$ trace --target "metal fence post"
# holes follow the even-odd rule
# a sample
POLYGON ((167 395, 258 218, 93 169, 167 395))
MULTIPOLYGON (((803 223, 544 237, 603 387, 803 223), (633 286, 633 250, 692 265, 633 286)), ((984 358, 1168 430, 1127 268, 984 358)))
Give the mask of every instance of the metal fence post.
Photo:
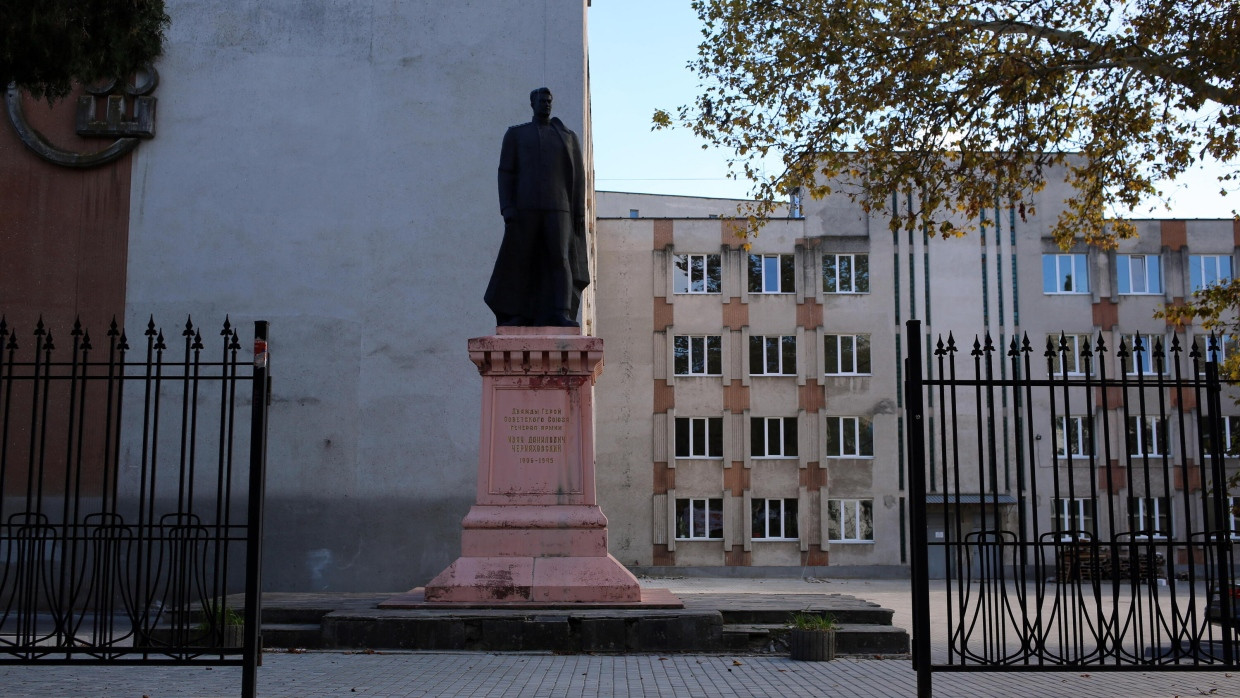
POLYGON ((928 543, 926 501, 925 433, 921 329, 920 321, 910 320, 906 322, 905 407, 908 424, 909 468, 912 555, 911 560, 911 582, 913 618, 913 665, 917 673, 917 689, 919 698, 932 696, 930 650, 928 543))
POLYGON ((256 698, 257 670, 261 656, 261 572, 265 481, 267 421, 270 392, 268 337, 268 321, 255 321, 254 362, 252 388, 252 406, 247 526, 245 611, 244 626, 245 636, 242 681, 242 698, 256 698))

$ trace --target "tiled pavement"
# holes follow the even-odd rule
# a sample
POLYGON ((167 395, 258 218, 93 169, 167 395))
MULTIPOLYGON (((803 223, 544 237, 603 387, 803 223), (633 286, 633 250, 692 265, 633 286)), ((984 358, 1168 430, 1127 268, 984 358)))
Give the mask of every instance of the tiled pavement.
MULTIPOLYGON (((372 653, 268 651, 259 672, 259 695, 265 698, 452 696, 479 698, 495 696, 567 697, 624 696, 850 696, 915 696, 917 679, 908 659, 839 658, 831 663, 794 662, 781 656, 706 655, 556 655, 545 653, 390 652, 372 653)), ((0 698, 135 698, 234 697, 240 694, 240 669, 235 667, 0 667, 0 698)), ((1059 673, 941 673, 934 676, 934 695, 954 697, 1030 696, 1040 698, 1240 696, 1240 673, 1215 672, 1059 673)), ((895 611, 894 625, 910 627, 909 580, 683 579, 643 579, 643 584, 670 588, 675 592, 722 593, 843 593, 878 603, 895 611)), ((941 622, 942 602, 932 602, 932 622, 941 622)))
MULTIPOLYGON (((474 698, 506 696, 552 697, 655 696, 695 697, 800 696, 900 697, 915 695, 916 680, 909 661, 841 659, 825 663, 805 663, 774 656, 630 655, 597 656, 508 653, 373 653, 308 652, 267 654, 259 671, 259 695, 265 698, 300 698, 453 696, 474 698)), ((240 668, 54 667, 0 667, 0 695, 11 698, 198 698, 240 695, 240 668)), ((1113 698, 1192 696, 1240 696, 1240 674, 1213 672, 1106 674, 936 674, 934 681, 935 695, 957 697, 1036 696, 1040 697, 1113 698)))

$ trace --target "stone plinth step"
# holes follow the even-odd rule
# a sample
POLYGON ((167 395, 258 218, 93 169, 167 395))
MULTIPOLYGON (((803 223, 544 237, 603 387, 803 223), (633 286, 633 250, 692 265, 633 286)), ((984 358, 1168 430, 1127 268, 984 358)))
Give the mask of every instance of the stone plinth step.
MULTIPOLYGON (((904 655, 909 653, 909 636, 905 630, 888 625, 879 625, 840 623, 837 629, 837 653, 853 655, 904 655)), ((727 624, 722 629, 724 645, 728 649, 761 652, 778 652, 787 651, 787 624, 727 624)))
POLYGON ((855 624, 891 625, 894 612, 877 604, 841 594, 792 594, 697 593, 681 595, 687 609, 718 609, 723 615, 725 624, 786 624, 794 613, 801 612, 830 614, 839 624, 855 624))
POLYGON ((317 623, 264 623, 261 628, 263 646, 267 648, 290 648, 321 649, 323 645, 323 632, 321 624, 317 623))
POLYGON ((694 612, 663 610, 614 610, 576 611, 547 609, 516 613, 507 609, 473 610, 378 610, 369 613, 347 612, 329 614, 323 619, 324 646, 328 648, 428 650, 600 652, 717 651, 722 649, 722 620, 718 612, 694 612))

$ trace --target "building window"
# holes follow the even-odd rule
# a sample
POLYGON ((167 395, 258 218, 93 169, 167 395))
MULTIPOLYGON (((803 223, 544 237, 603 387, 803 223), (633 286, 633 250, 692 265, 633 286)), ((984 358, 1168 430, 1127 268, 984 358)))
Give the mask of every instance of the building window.
POLYGON ((1096 536, 1096 530, 1094 520, 1094 500, 1085 498, 1055 498, 1053 513, 1053 530, 1059 534, 1062 540, 1090 539, 1096 536))
POLYGON ((873 542, 872 500, 829 499, 827 504, 828 538, 830 542, 873 542))
POLYGON ((1165 538, 1171 536, 1170 500, 1166 497, 1128 497, 1129 515, 1129 527, 1132 534, 1138 538, 1165 538))
MULTIPOLYGON (((1223 496, 1223 502, 1225 509, 1223 516, 1223 524, 1230 533, 1230 537, 1233 541, 1240 540, 1240 496, 1223 496)), ((1210 495, 1206 501, 1206 511, 1205 530, 1210 531, 1218 530, 1216 526, 1214 497, 1210 495)))
POLYGON ((1087 418, 1082 416, 1059 416, 1055 429, 1055 442, 1057 457, 1062 458, 1085 458, 1093 453, 1092 444, 1092 439, 1087 418))
POLYGON ((629 219, 635 219, 640 217, 640 213, 639 209, 629 209, 629 219))
MULTIPOLYGON (((1224 416, 1221 421, 1223 452, 1224 457, 1235 457, 1240 456, 1240 416, 1224 416)), ((1203 454, 1207 457, 1213 454, 1212 438, 1209 420, 1201 419, 1203 454)))
POLYGON ((752 499, 751 504, 751 538, 757 540, 798 540, 797 514, 798 510, 798 500, 794 498, 785 499, 752 499))
POLYGON ((783 254, 761 255, 751 254, 748 258, 748 292, 753 293, 795 293, 795 272, 794 255, 783 254))
POLYGON ((1084 373, 1085 360, 1081 355, 1082 350, 1090 347, 1091 337, 1086 334, 1070 334, 1062 335, 1057 334, 1048 336, 1049 345, 1053 353, 1051 357, 1051 377, 1062 375, 1066 372, 1069 375, 1079 375, 1084 373))
POLYGON ((1210 335, 1196 335, 1192 341, 1200 357, 1200 373, 1205 374, 1205 362, 1214 361, 1220 364, 1220 373, 1222 370, 1222 365, 1228 357, 1236 353, 1237 347, 1236 337, 1229 335, 1219 336, 1215 335, 1212 342, 1210 335))
POLYGON ((1197 291, 1212 285, 1229 282, 1232 277, 1232 259, 1230 255, 1189 255, 1191 291, 1197 291))
POLYGON ((823 265, 822 269, 824 293, 833 294, 846 294, 869 293, 868 254, 829 254, 823 256, 823 265))
POLYGON ((824 335, 824 356, 825 374, 832 375, 871 375, 870 342, 870 335, 824 335))
POLYGON ((827 417, 827 456, 832 457, 873 457, 873 431, 872 424, 869 420, 862 417, 827 417))
POLYGON ((790 335, 786 336, 749 336, 750 346, 749 359, 751 375, 796 375, 796 335, 790 335))
POLYGON ((1163 292, 1162 284, 1160 259, 1158 255, 1117 255, 1117 277, 1120 294, 1159 294, 1163 292))
POLYGON ((722 498, 677 498, 676 503, 676 538, 683 540, 706 539, 722 539, 723 533, 722 498))
POLYGON ((1170 454, 1167 425, 1167 420, 1154 416, 1132 416, 1128 418, 1127 433, 1127 445, 1129 454, 1133 456, 1161 456, 1170 454))
POLYGON ((1124 334, 1122 338, 1122 342, 1129 355, 1126 359, 1121 359, 1121 363, 1127 361, 1127 374, 1132 375, 1143 374, 1148 375, 1156 373, 1156 369, 1165 370, 1165 357, 1156 361, 1155 356, 1156 350, 1162 346, 1162 337, 1149 334, 1124 334))
POLYGON ((682 376, 722 375, 722 340, 720 335, 696 336, 676 335, 674 339, 674 374, 682 376))
POLYGON ((1044 254, 1042 258, 1043 264, 1043 281, 1044 293, 1051 294, 1064 294, 1089 293, 1089 288, 1087 266, 1087 256, 1083 254, 1044 254))
POLYGON ((716 294, 721 292, 721 269, 720 254, 684 254, 674 256, 673 289, 675 294, 716 294))
POLYGON ((751 456, 755 458, 794 458, 798 456, 797 418, 793 417, 753 417, 751 421, 751 456))
POLYGON ((722 458, 723 428, 723 417, 679 418, 675 418, 676 435, 676 458, 722 458))

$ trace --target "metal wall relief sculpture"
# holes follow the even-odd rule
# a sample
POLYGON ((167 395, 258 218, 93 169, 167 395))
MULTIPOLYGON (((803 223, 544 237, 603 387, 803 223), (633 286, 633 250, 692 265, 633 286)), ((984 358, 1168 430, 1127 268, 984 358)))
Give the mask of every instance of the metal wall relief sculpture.
POLYGON ((23 144, 40 157, 57 165, 76 168, 89 168, 109 163, 135 149, 142 139, 154 138, 157 99, 151 95, 159 84, 158 72, 148 65, 126 81, 112 80, 85 86, 86 94, 79 96, 75 115, 76 133, 83 138, 113 139, 112 143, 100 150, 87 153, 74 152, 56 145, 29 123, 23 109, 21 91, 13 84, 9 85, 5 98, 9 120, 23 144))

